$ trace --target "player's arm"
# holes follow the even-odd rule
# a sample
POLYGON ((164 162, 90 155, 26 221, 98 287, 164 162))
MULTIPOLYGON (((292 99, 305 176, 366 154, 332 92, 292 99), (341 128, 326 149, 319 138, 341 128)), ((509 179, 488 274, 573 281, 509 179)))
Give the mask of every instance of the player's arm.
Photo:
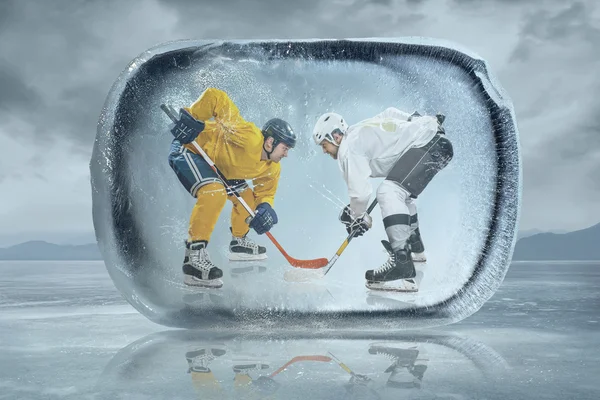
POLYGON ((338 218, 346 227, 348 234, 353 233, 355 237, 361 236, 372 227, 372 218, 366 212, 372 189, 369 179, 371 173, 368 161, 363 155, 350 152, 342 160, 341 164, 344 176, 347 183, 350 202, 341 212, 338 218))
POLYGON ((189 144, 197 138, 199 134, 203 132, 206 125, 205 122, 213 118, 217 121, 222 124, 224 120, 239 117, 239 112, 237 108, 224 91, 214 88, 207 88, 200 96, 190 107, 184 107, 180 109, 179 119, 171 126, 171 131, 175 138, 185 144, 189 144))
POLYGON ((206 121, 213 118, 217 121, 223 122, 227 121, 236 120, 239 116, 239 111, 237 107, 227 94, 227 93, 219 89, 210 87, 206 89, 190 107, 184 108, 196 119, 202 121, 206 121))
POLYGON ((189 111, 192 116, 198 120, 205 121, 213 118, 222 127, 221 131, 224 135, 227 141, 241 147, 245 147, 250 139, 247 135, 246 121, 241 116, 238 108, 230 97, 224 91, 214 88, 208 88, 202 94, 187 110, 189 111))
POLYGON ((372 186, 369 180, 371 173, 370 166, 367 158, 362 155, 356 153, 349 150, 348 155, 343 162, 343 168, 344 178, 347 184, 348 192, 350 199, 350 207, 355 216, 359 216, 367 210, 370 197, 372 193, 372 186))
POLYGON ((271 167, 265 173, 258 177, 253 179, 255 203, 256 205, 256 214, 249 226, 255 230, 259 234, 267 233, 278 221, 278 217, 273 208, 274 198, 278 185, 280 174, 280 165, 274 162, 271 167))
POLYGON ((258 177, 253 179, 255 204, 267 203, 273 207, 275 195, 277 190, 279 181, 281 168, 278 163, 272 163, 270 168, 265 171, 265 173, 258 177))

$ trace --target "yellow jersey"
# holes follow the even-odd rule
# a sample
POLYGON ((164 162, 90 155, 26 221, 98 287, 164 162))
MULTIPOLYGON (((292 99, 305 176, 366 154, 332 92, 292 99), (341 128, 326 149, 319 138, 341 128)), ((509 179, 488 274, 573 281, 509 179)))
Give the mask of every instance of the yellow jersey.
MULTIPOLYGON (((266 202, 273 206, 275 193, 277 189, 280 173, 280 164, 269 160, 261 160, 264 138, 260 128, 253 123, 243 119, 237 107, 224 91, 214 88, 207 88, 191 106, 185 108, 193 117, 205 123, 205 128, 198 136, 195 141, 208 155, 222 174, 229 180, 234 179, 252 180, 256 204, 266 202)), ((191 143, 183 146, 194 153, 198 153, 191 143)))

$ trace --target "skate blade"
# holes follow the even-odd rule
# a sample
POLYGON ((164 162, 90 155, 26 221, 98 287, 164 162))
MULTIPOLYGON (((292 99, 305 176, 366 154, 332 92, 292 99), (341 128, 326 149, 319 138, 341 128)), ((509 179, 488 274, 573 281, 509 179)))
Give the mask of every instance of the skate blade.
POLYGON ((388 282, 371 282, 367 281, 365 285, 368 289, 379 291, 396 292, 409 293, 413 293, 418 292, 418 285, 406 282, 394 282, 396 281, 388 282))
POLYGON ((415 263, 426 263, 427 261, 426 257, 424 253, 412 253, 412 261, 415 263))
POLYGON ((184 284, 188 286, 196 287, 209 288, 220 288, 224 285, 222 279, 206 280, 202 280, 195 277, 186 275, 184 279, 184 284))
POLYGON ((421 263, 425 263, 427 262, 427 258, 425 255, 425 253, 411 253, 411 257, 414 263, 415 262, 421 263))
POLYGON ((221 356, 227 353, 228 347, 224 344, 220 343, 218 344, 212 343, 198 344, 192 345, 188 345, 186 348, 186 358, 190 359, 197 355, 195 353, 201 353, 199 355, 206 354, 216 358, 221 356))
POLYGON ((233 362, 233 369, 235 373, 239 373, 264 370, 270 368, 269 364, 264 363, 259 361, 255 361, 249 360, 248 361, 242 360, 237 360, 233 362))
POLYGON ((269 257, 265 254, 267 253, 254 255, 255 254, 243 254, 231 253, 231 251, 228 255, 229 260, 232 261, 258 261, 267 259, 269 257))

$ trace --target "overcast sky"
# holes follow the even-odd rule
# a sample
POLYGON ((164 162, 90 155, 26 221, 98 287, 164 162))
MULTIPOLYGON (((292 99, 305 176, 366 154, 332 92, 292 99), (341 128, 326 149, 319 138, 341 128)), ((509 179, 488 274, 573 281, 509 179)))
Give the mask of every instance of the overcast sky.
POLYGON ((45 238, 48 232, 75 233, 93 231, 88 165, 100 110, 112 83, 131 59, 150 47, 170 40, 214 38, 315 38, 426 36, 451 40, 471 49, 487 60, 514 102, 523 150, 524 170, 524 194, 521 229, 537 228, 575 230, 600 222, 600 57, 600 9, 596 0, 582 1, 504 0, 482 2, 467 0, 288 1, 270 0, 255 2, 246 0, 184 1, 130 0, 126 1, 60 0, 0 1, 0 244, 26 239, 45 238))

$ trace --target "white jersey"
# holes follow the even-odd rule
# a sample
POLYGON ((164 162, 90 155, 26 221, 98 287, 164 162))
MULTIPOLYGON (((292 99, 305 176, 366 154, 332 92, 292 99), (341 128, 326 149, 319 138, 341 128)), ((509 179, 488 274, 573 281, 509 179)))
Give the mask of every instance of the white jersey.
POLYGON ((372 188, 369 178, 386 177, 389 172, 396 162, 410 147, 421 147, 429 142, 437 132, 439 126, 436 116, 421 116, 413 118, 409 121, 410 114, 391 107, 374 117, 362 121, 349 127, 339 147, 338 156, 338 162, 348 187, 351 208, 355 215, 359 215, 366 211, 372 192, 372 188))

